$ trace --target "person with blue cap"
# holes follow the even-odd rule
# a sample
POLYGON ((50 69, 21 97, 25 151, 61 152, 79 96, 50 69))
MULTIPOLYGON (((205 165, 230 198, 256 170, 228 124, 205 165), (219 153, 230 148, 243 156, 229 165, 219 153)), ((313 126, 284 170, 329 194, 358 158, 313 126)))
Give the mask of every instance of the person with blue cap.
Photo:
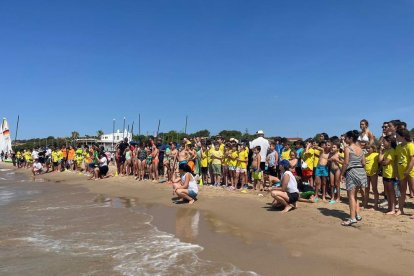
POLYGON ((288 160, 283 160, 279 163, 279 167, 281 174, 281 183, 280 187, 274 187, 271 192, 271 196, 274 198, 273 205, 276 206, 282 206, 285 208, 282 212, 286 213, 296 207, 296 203, 299 199, 299 194, 298 185, 295 177, 290 170, 290 164, 288 160))

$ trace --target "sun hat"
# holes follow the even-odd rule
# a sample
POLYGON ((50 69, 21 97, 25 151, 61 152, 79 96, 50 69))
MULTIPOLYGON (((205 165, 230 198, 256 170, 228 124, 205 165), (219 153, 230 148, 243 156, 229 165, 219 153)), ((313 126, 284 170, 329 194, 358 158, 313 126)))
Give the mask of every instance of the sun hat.
POLYGON ((264 134, 264 131, 263 130, 259 130, 255 133, 258 134, 264 134))

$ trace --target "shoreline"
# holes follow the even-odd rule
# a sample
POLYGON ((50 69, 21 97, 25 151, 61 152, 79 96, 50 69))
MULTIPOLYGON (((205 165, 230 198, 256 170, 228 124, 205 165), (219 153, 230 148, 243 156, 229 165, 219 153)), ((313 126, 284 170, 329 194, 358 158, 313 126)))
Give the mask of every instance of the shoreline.
MULTIPOLYGON (((86 188, 90 193, 115 197, 136 198, 138 203, 149 207, 149 214, 154 216, 153 224, 160 230, 175 234, 179 239, 185 241, 185 234, 177 234, 177 226, 181 223, 175 220, 176 228, 174 233, 173 220, 167 223, 165 218, 181 211, 185 215, 195 211, 200 211, 200 233, 194 242, 206 248, 199 255, 210 260, 219 260, 231 263, 245 271, 254 271, 264 275, 273 275, 276 271, 282 274, 341 275, 358 274, 371 275, 386 274, 401 275, 414 267, 411 263, 414 241, 410 238, 414 231, 414 223, 408 218, 414 205, 412 199, 408 200, 409 213, 405 216, 391 217, 379 212, 363 211, 364 220, 353 228, 340 227, 341 218, 348 217, 348 208, 346 204, 331 205, 323 202, 314 204, 300 203, 297 209, 286 214, 275 211, 268 211, 267 203, 271 202, 270 194, 260 197, 251 192, 244 194, 205 186, 201 188, 199 199, 194 205, 171 203, 171 189, 165 184, 153 183, 149 181, 136 181, 131 177, 117 177, 96 181, 88 181, 85 176, 72 173, 49 173, 36 177, 66 185, 74 185, 86 188), (166 208, 175 210, 169 213, 166 208)), ((22 173, 31 176, 29 170, 15 169, 16 173, 22 173)), ((13 165, 1 163, 0 168, 13 168, 13 165)))

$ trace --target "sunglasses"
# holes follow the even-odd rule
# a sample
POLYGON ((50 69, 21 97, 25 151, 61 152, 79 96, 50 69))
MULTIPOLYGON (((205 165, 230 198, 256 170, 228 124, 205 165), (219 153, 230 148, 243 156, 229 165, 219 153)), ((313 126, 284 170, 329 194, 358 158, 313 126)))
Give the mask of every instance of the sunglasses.
POLYGON ((388 126, 382 126, 382 128, 388 128, 388 126))

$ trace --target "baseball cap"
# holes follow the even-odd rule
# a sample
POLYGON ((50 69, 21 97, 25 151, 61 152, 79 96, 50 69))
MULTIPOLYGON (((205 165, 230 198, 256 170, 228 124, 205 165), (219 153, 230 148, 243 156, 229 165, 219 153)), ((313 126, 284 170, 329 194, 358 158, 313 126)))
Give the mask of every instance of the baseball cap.
POLYGON ((280 161, 279 165, 283 166, 284 167, 289 167, 290 165, 289 161, 287 160, 283 160, 281 161, 280 161))

